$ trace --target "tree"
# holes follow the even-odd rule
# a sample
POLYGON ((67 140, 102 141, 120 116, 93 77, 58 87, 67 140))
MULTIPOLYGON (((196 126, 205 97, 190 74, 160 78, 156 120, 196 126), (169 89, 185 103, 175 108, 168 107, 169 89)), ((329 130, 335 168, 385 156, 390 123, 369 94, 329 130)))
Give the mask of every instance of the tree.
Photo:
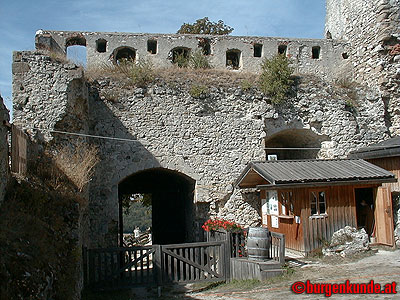
POLYGON ((216 24, 216 22, 212 22, 207 18, 209 17, 204 17, 204 18, 196 20, 196 22, 192 24, 186 23, 183 24, 177 32, 179 34, 202 34, 223 35, 227 35, 231 33, 234 29, 233 28, 229 26, 224 24, 223 20, 219 20, 216 24))
POLYGON ((270 59, 265 59, 261 65, 262 71, 259 82, 259 86, 262 92, 269 95, 273 103, 278 103, 283 101, 287 96, 293 84, 292 76, 293 70, 290 66, 289 60, 286 56, 281 54, 277 54, 277 55, 270 59))

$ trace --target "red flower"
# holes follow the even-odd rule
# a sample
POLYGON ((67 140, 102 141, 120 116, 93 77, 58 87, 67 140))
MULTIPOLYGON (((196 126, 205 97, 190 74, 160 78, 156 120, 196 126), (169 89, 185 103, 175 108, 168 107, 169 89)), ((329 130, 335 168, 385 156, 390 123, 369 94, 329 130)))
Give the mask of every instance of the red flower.
POLYGON ((216 230, 222 228, 226 230, 226 231, 235 232, 242 231, 243 229, 242 227, 234 222, 225 220, 217 219, 210 219, 206 221, 202 227, 205 231, 211 231, 216 230))

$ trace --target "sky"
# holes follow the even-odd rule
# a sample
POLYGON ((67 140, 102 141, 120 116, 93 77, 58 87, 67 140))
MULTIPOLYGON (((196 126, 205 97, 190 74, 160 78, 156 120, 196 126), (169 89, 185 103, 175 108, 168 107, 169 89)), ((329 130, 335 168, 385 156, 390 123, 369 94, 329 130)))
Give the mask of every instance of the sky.
POLYGON ((5 101, 6 106, 10 109, 12 105, 11 84, 12 77, 11 73, 12 51, 33 50, 36 30, 93 31, 146 33, 175 33, 183 23, 193 23, 197 20, 206 16, 212 21, 222 20, 234 29, 231 35, 268 36, 272 37, 323 38, 323 32, 325 17, 325 0, 204 0, 200 1, 184 0, 147 0, 143 1, 133 0, 116 0, 112 1, 94 0, 63 1, 55 0, 0 0, 0 93, 5 101))

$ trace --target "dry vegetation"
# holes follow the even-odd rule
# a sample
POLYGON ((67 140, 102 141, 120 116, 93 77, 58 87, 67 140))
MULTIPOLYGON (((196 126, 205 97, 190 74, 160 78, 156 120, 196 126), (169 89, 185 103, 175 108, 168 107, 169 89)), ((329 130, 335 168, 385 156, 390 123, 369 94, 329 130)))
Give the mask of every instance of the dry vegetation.
MULTIPOLYGON (((147 81, 148 84, 152 82, 162 81, 173 84, 185 83, 210 87, 214 86, 215 87, 228 88, 236 86, 241 86, 244 81, 247 88, 249 82, 257 82, 259 75, 250 73, 226 71, 222 70, 197 68, 181 68, 173 64, 171 67, 165 68, 153 68, 151 72, 153 76, 152 80, 147 81)), ((129 72, 126 71, 125 68, 118 65, 103 65, 96 67, 88 68, 85 73, 85 75, 90 81, 108 78, 121 81, 125 83, 125 85, 140 86, 130 79, 129 72)), ((151 71, 147 69, 142 70, 145 75, 151 71)), ((141 77, 150 78, 150 76, 143 76, 141 77)))
POLYGON ((72 181, 81 193, 85 187, 90 180, 93 175, 94 168, 99 161, 98 150, 95 146, 79 141, 76 145, 70 146, 65 146, 59 149, 54 156, 55 165, 72 181))

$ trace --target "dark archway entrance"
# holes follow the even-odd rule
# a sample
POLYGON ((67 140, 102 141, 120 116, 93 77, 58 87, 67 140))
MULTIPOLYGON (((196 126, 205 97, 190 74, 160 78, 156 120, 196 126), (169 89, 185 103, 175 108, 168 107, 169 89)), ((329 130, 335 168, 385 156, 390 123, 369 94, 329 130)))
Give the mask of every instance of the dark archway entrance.
POLYGON ((193 240, 193 205, 195 181, 186 175, 166 169, 160 168, 154 168, 136 173, 124 179, 119 185, 120 213, 120 232, 122 236, 122 209, 121 200, 123 195, 139 193, 146 194, 151 194, 152 202, 152 234, 153 244, 169 244, 189 242, 193 240))
POLYGON ((265 139, 266 155, 276 155, 278 160, 308 159, 316 159, 321 146, 321 141, 328 141, 328 137, 323 135, 318 135, 308 129, 285 129, 265 139))

